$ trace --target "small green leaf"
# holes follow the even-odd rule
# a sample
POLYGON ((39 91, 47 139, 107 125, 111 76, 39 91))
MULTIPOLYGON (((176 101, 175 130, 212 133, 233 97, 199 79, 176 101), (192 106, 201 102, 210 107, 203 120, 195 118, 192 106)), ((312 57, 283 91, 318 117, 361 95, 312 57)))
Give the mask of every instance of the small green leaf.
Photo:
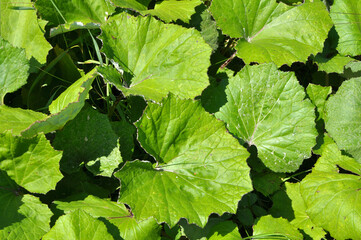
POLYGON ((337 0, 331 7, 330 15, 335 25, 336 30, 340 38, 338 42, 337 49, 341 55, 348 55, 352 56, 361 55, 361 2, 357 0, 337 0))
POLYGON ((113 240, 113 237, 109 234, 105 225, 102 221, 94 218, 87 213, 81 210, 77 210, 59 218, 49 232, 43 236, 42 240, 62 240, 66 239, 79 240, 85 240, 89 239, 96 240, 113 240))
POLYGON ((317 108, 317 112, 319 113, 317 120, 319 120, 324 118, 325 106, 326 100, 328 96, 332 93, 332 88, 331 86, 325 87, 318 85, 310 83, 307 87, 306 91, 312 102, 317 108))
POLYGON ((327 37, 328 32, 332 26, 332 22, 326 9, 323 3, 319 2, 309 3, 304 3, 297 7, 291 7, 282 3, 278 3, 274 0, 213 0, 211 7, 211 11, 217 23, 224 33, 229 35, 234 38, 241 38, 236 47, 237 51, 237 55, 247 63, 256 62, 260 63, 273 62, 278 66, 285 64, 291 65, 295 61, 305 62, 309 55, 318 53, 322 51, 324 41, 327 37))
POLYGON ((142 95, 148 99, 159 101, 170 92, 183 98, 193 98, 201 93, 208 84, 207 70, 210 64, 210 60, 211 48, 206 44, 198 31, 194 29, 188 29, 172 24, 165 24, 150 17, 134 17, 123 13, 109 19, 109 22, 102 26, 102 33, 101 38, 104 44, 102 50, 109 58, 114 60, 116 66, 124 72, 123 76, 118 72, 118 76, 114 70, 111 74, 102 74, 106 80, 114 85, 126 95, 142 95), (107 76, 112 77, 107 80, 107 76))
POLYGON ((31 125, 26 130, 22 132, 22 136, 27 137, 31 137, 35 135, 40 132, 47 133, 60 129, 69 121, 75 118, 80 111, 84 105, 93 81, 96 76, 96 67, 94 69, 82 77, 74 83, 55 100, 52 103, 49 107, 49 109, 52 114, 46 118, 40 121, 36 121, 31 125))
POLYGON ((336 142, 340 149, 345 150, 351 154, 357 161, 361 163, 361 117, 360 113, 361 109, 361 78, 353 78, 353 79, 343 82, 336 94, 330 97, 326 104, 326 110, 325 123, 326 129, 330 135, 336 142))
POLYGON ((166 222, 172 227, 181 218, 187 218, 189 222, 204 226, 211 213, 235 212, 239 199, 246 193, 252 190, 251 182, 249 176, 249 169, 245 160, 249 154, 226 130, 222 122, 218 121, 212 116, 205 112, 200 103, 189 100, 181 100, 172 95, 162 101, 160 105, 153 103, 149 104, 142 117, 136 124, 138 131, 138 139, 145 150, 156 158, 158 164, 154 169, 150 162, 137 161, 127 162, 123 168, 114 175, 121 180, 120 201, 129 204, 136 219, 141 220, 153 216, 160 222, 166 222))
POLYGON ((1 18, 0 25, 0 36, 7 40, 13 45, 25 49, 26 56, 29 61, 32 57, 42 64, 44 64, 49 51, 52 47, 47 41, 44 36, 44 28, 48 21, 41 20, 37 18, 36 11, 32 10, 20 10, 12 8, 21 6, 30 7, 34 3, 30 0, 24 0, 20 1, 16 0, 2 0, 0 6, 0 14, 1 18))
POLYGON ((279 72, 274 64, 265 64, 256 66, 246 66, 235 76, 229 79, 229 84, 226 89, 228 102, 214 115, 218 118, 225 121, 230 132, 242 140, 250 145, 255 145, 258 150, 258 156, 267 167, 276 172, 292 172, 298 169, 304 159, 311 156, 311 149, 315 145, 317 133, 315 127, 315 118, 314 107, 308 99, 304 99, 305 95, 303 88, 301 87, 293 73, 279 72))
POLYGON ((8 176, 14 180, 19 185, 31 192, 38 193, 45 193, 52 189, 55 189, 55 186, 59 180, 63 177, 59 169, 59 162, 63 153, 54 150, 43 134, 30 139, 14 136, 9 132, 0 134, 0 169, 7 172, 8 176))
POLYGON ((0 105, 2 105, 6 94, 16 91, 26 83, 29 74, 28 72, 29 68, 29 64, 26 58, 24 50, 19 48, 14 47, 0 36, 0 96, 0 105))
POLYGON ((107 225, 112 224, 118 228, 119 232, 114 234, 120 234, 123 239, 160 239, 160 227, 152 217, 144 221, 138 222, 135 220, 131 214, 123 204, 121 204, 107 200, 98 198, 93 196, 89 196, 85 199, 80 201, 66 202, 55 201, 57 208, 62 210, 66 213, 72 212, 78 210, 82 210, 94 217, 100 219, 107 225))
POLYGON ((231 221, 223 221, 225 222, 220 222, 220 223, 213 226, 208 235, 207 239, 212 240, 237 240, 241 239, 241 236, 238 230, 238 228, 236 224, 231 221))
POLYGON ((119 7, 123 8, 127 8, 132 9, 138 11, 147 10, 148 8, 148 6, 151 1, 152 0, 113 0, 114 4, 119 7))
POLYGON ((13 135, 20 135, 21 132, 27 128, 33 123, 37 121, 45 119, 47 115, 42 113, 33 111, 31 110, 27 110, 19 108, 11 108, 1 104, 0 109, 0 133, 4 133, 7 129, 11 131, 13 135))
POLYGON ((111 177, 113 171, 122 161, 119 149, 118 139, 117 135, 113 132, 112 128, 107 116, 96 111, 89 106, 85 106, 75 118, 67 124, 66 124, 62 130, 57 132, 53 145, 57 149, 64 151, 60 166, 62 170, 68 173, 72 173, 78 171, 80 166, 83 162, 88 163, 86 166, 93 174, 111 177))
POLYGON ((283 218, 273 218, 272 216, 268 215, 269 216, 264 216, 259 219, 257 223, 253 227, 253 237, 256 238, 258 234, 263 236, 262 240, 263 239, 274 239, 277 237, 276 239, 295 240, 301 240, 303 239, 303 235, 292 225, 285 219, 283 218), (268 236, 269 238, 266 237, 268 236))
POLYGON ((318 66, 318 70, 321 71, 323 71, 327 73, 339 73, 339 74, 344 72, 344 67, 349 63, 353 61, 355 61, 355 59, 349 57, 345 57, 340 55, 337 55, 331 58, 331 59, 323 57, 322 55, 318 54, 314 59, 318 66))

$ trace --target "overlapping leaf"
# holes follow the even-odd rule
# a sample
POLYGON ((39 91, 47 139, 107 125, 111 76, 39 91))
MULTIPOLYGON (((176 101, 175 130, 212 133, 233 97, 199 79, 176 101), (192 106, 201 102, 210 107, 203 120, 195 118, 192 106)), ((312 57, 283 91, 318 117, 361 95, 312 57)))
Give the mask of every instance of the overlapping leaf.
POLYGON ((92 83, 96 75, 96 67, 94 69, 82 77, 65 90, 57 99, 53 101, 49 108, 49 109, 52 114, 46 118, 42 120, 35 122, 31 125, 26 130, 22 132, 22 136, 31 137, 35 135, 40 132, 47 133, 57 130, 61 128, 69 121, 75 118, 82 108, 83 107, 92 83))
MULTIPOLYGON (((88 213, 92 216, 99 219, 100 218, 104 220, 102 220, 106 225, 113 224, 118 228, 120 236, 124 239, 160 239, 160 227, 152 217, 144 221, 137 222, 131 214, 126 208, 123 204, 119 204, 108 200, 102 199, 93 196, 89 196, 85 199, 80 201, 68 202, 70 203, 64 202, 56 201, 57 208, 62 210, 66 213, 75 211, 79 209, 84 211, 88 213)), ((116 231, 113 236, 118 234, 116 231)))
POLYGON ((234 77, 229 79, 229 84, 226 90, 228 102, 216 113, 216 117, 225 121, 230 132, 249 144, 257 146, 259 157, 266 166, 272 170, 278 172, 291 172, 297 170, 301 164, 303 160, 311 155, 311 149, 315 144, 315 140, 317 135, 314 120, 315 119, 314 108, 310 101, 305 99, 305 94, 303 89, 299 84, 293 73, 279 72, 274 64, 264 64, 257 66, 246 66, 234 77))
POLYGON ((1 17, 0 26, 0 36, 9 41, 13 46, 24 48, 25 50, 27 59, 31 59, 33 57, 40 63, 45 63, 48 52, 52 47, 47 41, 44 36, 44 28, 47 22, 43 20, 38 20, 35 9, 31 9, 33 2, 30 0, 24 0, 20 1, 14 0, 2 0, 0 6, 0 13, 1 17), (15 8, 18 7, 24 7, 28 10, 20 10, 15 8))
POLYGON ((317 111, 319 114, 318 119, 316 120, 322 119, 324 118, 325 106, 326 100, 331 93, 332 92, 332 88, 331 86, 325 87, 319 85, 313 84, 309 84, 306 90, 309 97, 313 104, 317 107, 317 111))
POLYGON ((100 220, 96 219, 87 213, 81 210, 77 210, 66 215, 62 216, 57 220, 55 224, 45 236, 41 239, 46 240, 61 240, 65 239, 82 240, 88 239, 95 240, 113 240, 114 238, 108 232, 106 227, 104 223, 100 220))
POLYGON ((54 189, 56 184, 62 177, 59 168, 59 163, 62 153, 54 150, 43 134, 30 139, 26 139, 21 137, 13 137, 11 133, 7 131, 7 133, 0 134, 0 169, 7 172, 8 176, 12 179, 19 185, 31 192, 40 193, 45 193, 52 189, 54 189))
POLYGON ((46 205, 41 203, 38 198, 27 194, 23 196, 19 188, 16 183, 7 176, 6 172, 0 170, 0 239, 14 240, 23 239, 39 239, 50 229, 49 225, 52 214, 46 205))
POLYGON ((114 7, 112 3, 108 0, 89 0, 85 1, 81 0, 54 0, 50 1, 46 0, 37 0, 36 3, 36 7, 41 17, 49 21, 57 26, 61 24, 63 25, 59 27, 52 29, 51 34, 53 36, 60 33, 76 29, 87 28, 99 28, 100 24, 105 23, 110 15, 114 12, 114 7))
POLYGON ((204 226, 210 213, 235 212, 237 203, 241 197, 252 189, 249 174, 249 169, 245 161, 248 156, 247 151, 227 132, 222 123, 204 111, 199 102, 195 102, 191 100, 181 100, 171 95, 162 101, 160 105, 150 103, 141 120, 137 122, 138 132, 138 139, 146 151, 154 156, 158 162, 154 168, 150 162, 136 161, 127 163, 115 176, 121 180, 121 186, 120 201, 129 204, 136 219, 146 219, 152 215, 160 222, 166 222, 172 226, 182 217, 187 218, 189 222, 204 226))
POLYGON ((361 109, 361 78, 354 78, 343 83, 335 95, 330 97, 326 104, 326 114, 325 119, 326 129, 331 136, 336 142, 340 149, 347 150, 357 161, 361 163, 361 130, 360 126, 361 122, 361 117, 360 113, 361 109))
POLYGON ((332 6, 330 14, 333 21, 335 25, 336 30, 340 38, 338 42, 337 49, 342 55, 346 55, 355 56, 361 54, 361 2, 357 0, 336 0, 332 6))
POLYGON ((24 50, 13 46, 9 42, 5 41, 0 35, 0 105, 2 105, 4 100, 4 96, 8 93, 14 92, 25 84, 27 80, 28 75, 29 65, 28 61, 26 58, 24 50))
POLYGON ((170 24, 165 24, 150 17, 135 17, 124 14, 119 14, 102 27, 103 31, 101 37, 104 44, 102 50, 108 57, 116 62, 124 72, 123 76, 119 73, 113 72, 112 76, 108 79, 107 74, 100 71, 103 76, 125 94, 142 95, 149 99, 159 101, 170 92, 184 98, 193 98, 201 93, 208 84, 207 67, 208 69, 211 49, 204 41, 197 30, 193 29, 186 29, 176 25, 170 24))
POLYGON ((323 148, 322 156, 318 161, 311 173, 302 180, 300 188, 300 192, 307 208, 306 212, 314 224, 321 227, 330 232, 331 236, 337 239, 356 239, 361 235, 361 231, 359 227, 361 223, 360 199, 361 179, 360 181, 361 165, 353 159, 342 155, 335 144, 329 144, 323 148), (339 173, 341 168, 351 173, 339 173))
POLYGON ((290 7, 282 3, 278 3, 274 0, 213 0, 211 10, 218 25, 224 32, 234 38, 241 38, 236 47, 238 56, 243 59, 246 63, 255 62, 262 63, 269 62, 273 62, 280 66, 284 64, 290 65, 294 62, 299 61, 304 62, 310 54, 316 54, 322 51, 324 41, 332 25, 332 23, 324 4, 320 2, 309 3, 305 3, 297 7, 290 7))

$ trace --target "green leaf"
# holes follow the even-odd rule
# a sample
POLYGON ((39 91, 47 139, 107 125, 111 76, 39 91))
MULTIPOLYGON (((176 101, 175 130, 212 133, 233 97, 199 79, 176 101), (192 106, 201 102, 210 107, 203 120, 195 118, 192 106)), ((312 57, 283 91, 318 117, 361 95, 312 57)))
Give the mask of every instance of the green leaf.
POLYGON ((252 190, 251 182, 249 176, 249 169, 245 160, 250 154, 227 132, 222 122, 218 121, 212 116, 205 112, 200 103, 189 100, 181 100, 171 95, 162 101, 160 105, 153 103, 149 104, 142 117, 136 124, 138 131, 138 139, 145 150, 156 158, 158 164, 154 168, 150 162, 135 161, 126 163, 124 167, 114 175, 121 180, 120 201, 129 204, 136 219, 141 220, 153 216, 160 222, 167 222, 171 227, 181 218, 187 218, 189 222, 204 226, 210 213, 235 212, 239 199, 246 193, 252 190))
POLYGON ((318 66, 318 70, 321 71, 323 71, 327 73, 339 73, 339 74, 344 72, 344 67, 349 63, 353 61, 355 61, 355 59, 349 57, 345 57, 340 55, 337 55, 331 58, 331 59, 321 56, 323 55, 318 54, 314 59, 318 66))
POLYGON ((87 239, 96 240, 113 240, 113 238, 108 232, 106 227, 104 223, 94 218, 87 213, 81 210, 77 210, 66 215, 60 217, 56 222, 54 226, 47 234, 43 236, 42 240, 61 240, 65 239, 82 240, 89 240, 87 239))
POLYGON ((322 51, 324 41, 327 37, 328 32, 332 26, 332 22, 323 3, 319 2, 309 3, 304 3, 297 7, 291 7, 281 3, 277 4, 275 0, 213 0, 211 7, 211 11, 219 27, 227 34, 233 38, 241 38, 236 47, 238 56, 243 59, 246 63, 255 62, 261 63, 270 62, 274 62, 278 66, 285 64, 291 65, 295 61, 305 62, 309 55, 318 53, 322 51))
POLYGON ((295 219, 291 220, 291 224, 300 229, 301 229, 308 235, 314 239, 318 239, 320 240, 325 238, 326 232, 320 227, 314 224, 310 218, 306 211, 307 209, 306 205, 302 196, 300 192, 300 183, 294 183, 294 184, 286 182, 287 195, 291 198, 292 202, 292 207, 294 211, 295 219))
POLYGON ((0 78, 0 105, 3 105, 5 95, 12 92, 16 91, 26 83, 28 75, 29 65, 28 61, 26 58, 24 50, 19 48, 14 47, 0 36, 0 73, 1 71, 0 78))
POLYGON ((132 9, 138 11, 147 10, 148 8, 148 6, 151 1, 152 0, 113 0, 114 4, 119 7, 132 9))
POLYGON ((337 49, 341 55, 348 55, 352 56, 361 55, 361 2, 357 0, 346 0, 342 1, 335 1, 331 8, 330 14, 333 21, 335 25, 336 30, 340 38, 338 42, 337 49))
POLYGON ((269 216, 264 216, 259 219, 257 223, 253 227, 253 237, 256 238, 258 234, 263 236, 262 240, 263 239, 275 239, 275 237, 277 237, 276 239, 299 240, 303 240, 303 235, 292 225, 285 219, 283 218, 273 218, 272 216, 268 215, 269 216), (269 238, 266 237, 268 236, 269 238))
POLYGON ((32 10, 17 10, 11 7, 22 6, 28 7, 34 3, 30 0, 24 0, 20 1, 14 0, 1 0, 0 13, 1 18, 0 25, 0 36, 7 40, 13 45, 25 49, 27 59, 35 58, 39 63, 44 64, 49 51, 52 47, 47 41, 44 36, 44 29, 47 21, 41 20, 37 18, 36 11, 32 10))
POLYGON ((131 124, 124 120, 123 120, 115 122, 111 122, 111 126, 113 130, 117 135, 119 139, 121 155, 124 161, 130 161, 134 151, 134 136, 136 132, 136 128, 131 124))
POLYGON ((52 214, 46 205, 41 203, 38 198, 27 194, 23 196, 15 182, 10 179, 5 172, 0 170, 0 235, 0 239, 14 240, 23 239, 39 239, 50 229, 49 225, 52 214))
POLYGON ((201 93, 208 84, 207 70, 210 64, 210 60, 211 48, 206 44, 198 31, 194 29, 188 29, 172 24, 165 24, 150 17, 135 17, 122 13, 110 19, 109 22, 102 26, 102 33, 101 38, 104 44, 102 50, 109 58, 115 60, 115 66, 119 65, 124 73, 123 77, 122 75, 113 71, 110 78, 106 80, 113 84, 126 95, 142 95, 149 99, 159 101, 170 92, 183 98, 193 98, 201 93))
POLYGON ((54 150, 43 134, 30 139, 14 136, 9 132, 6 133, 0 134, 0 169, 7 172, 8 176, 14 180, 19 185, 31 192, 38 193, 45 193, 52 189, 55 189, 55 185, 62 177, 59 168, 59 162, 63 153, 54 150))
POLYGON ((90 28, 99 28, 100 24, 102 24, 106 22, 109 16, 113 13, 115 9, 111 2, 107 0, 90 0, 86 1, 78 0, 37 0, 35 5, 41 17, 49 21, 57 26, 61 24, 58 28, 51 29, 50 33, 51 37, 64 32, 66 32, 77 29, 90 28))
POLYGON ((154 15, 158 17, 166 22, 171 22, 179 19, 186 23, 190 21, 191 16, 195 13, 195 7, 201 4, 203 2, 200 0, 165 0, 158 3, 157 2, 154 8, 154 9, 143 11, 142 10, 142 14, 149 14, 154 15))
POLYGON ((67 214, 70 212, 78 210, 82 210, 86 212, 95 218, 102 220, 107 226, 112 225, 116 226, 122 239, 160 239, 160 227, 152 217, 144 221, 138 223, 127 209, 123 204, 119 204, 108 200, 102 199, 93 196, 89 196, 85 199, 80 201, 66 202, 55 201, 57 208, 63 210, 67 214))
POLYGON ((40 132, 47 133, 60 129, 69 121, 75 118, 82 108, 83 107, 92 83, 96 75, 96 67, 93 70, 89 72, 74 83, 63 92, 57 99, 53 101, 49 107, 49 109, 52 114, 43 120, 34 122, 29 128, 22 132, 22 136, 27 137, 31 137, 35 135, 40 132))
POLYGON ((58 131, 54 140, 53 144, 56 149, 64 150, 63 157, 60 165, 62 170, 68 173, 72 173, 78 171, 80 166, 83 162, 87 163, 87 167, 93 174, 111 177, 113 171, 122 161, 119 149, 118 136, 113 131, 107 116, 98 112, 89 106, 85 106, 81 112, 60 131, 58 131))
POLYGON ((345 150, 351 154, 357 161, 361 163, 361 130, 360 126, 361 122, 361 117, 360 113, 361 109, 361 78, 353 78, 353 79, 343 82, 336 94, 330 97, 326 104, 326 110, 325 123, 326 129, 330 135, 336 142, 340 149, 345 150))
POLYGON ((303 89, 299 84, 293 73, 279 72, 274 64, 265 64, 256 66, 246 66, 235 76, 229 79, 229 84, 226 89, 228 102, 214 115, 218 118, 226 122, 230 132, 241 139, 241 140, 257 147, 259 157, 266 166, 273 171, 278 172, 292 172, 298 169, 304 159, 311 156, 311 148, 315 145, 317 133, 315 127, 315 120, 314 108, 310 101, 305 99, 305 94, 303 89))
POLYGON ((241 239, 241 236, 239 232, 238 233, 238 228, 236 224, 231 221, 223 221, 225 222, 220 222, 220 223, 212 227, 212 228, 209 234, 208 235, 207 239, 212 240, 219 240, 217 239, 224 240, 237 240, 241 239))
POLYGON ((319 114, 317 120, 323 119, 324 118, 325 106, 326 100, 328 96, 332 93, 332 88, 331 86, 325 87, 318 85, 310 83, 307 87, 307 89, 306 90, 309 97, 313 104, 317 107, 317 111, 319 114))
POLYGON ((47 117, 48 116, 42 113, 29 110, 27 110, 19 108, 11 108, 1 104, 0 109, 0 133, 4 133, 7 129, 11 131, 13 135, 20 135, 20 133, 36 121, 42 120, 43 119, 47 117))
POLYGON ((255 189, 263 194, 263 195, 268 196, 279 190, 281 185, 283 182, 282 178, 283 178, 287 175, 280 173, 275 173, 268 170, 268 171, 259 172, 261 173, 256 172, 252 174, 252 179, 253 185, 255 189))
POLYGON ((348 79, 352 78, 361 77, 361 61, 356 61, 358 62, 351 62, 346 65, 344 69, 344 73, 341 75, 345 78, 348 79))

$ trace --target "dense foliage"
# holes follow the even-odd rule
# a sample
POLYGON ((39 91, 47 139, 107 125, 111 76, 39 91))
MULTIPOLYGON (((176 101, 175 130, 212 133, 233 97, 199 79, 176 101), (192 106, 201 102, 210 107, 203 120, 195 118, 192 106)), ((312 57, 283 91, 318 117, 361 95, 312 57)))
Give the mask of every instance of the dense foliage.
POLYGON ((0 239, 213 239, 360 239, 361 233, 361 70, 361 0, 312 1, 240 0, 36 0, 0 0, 0 239))

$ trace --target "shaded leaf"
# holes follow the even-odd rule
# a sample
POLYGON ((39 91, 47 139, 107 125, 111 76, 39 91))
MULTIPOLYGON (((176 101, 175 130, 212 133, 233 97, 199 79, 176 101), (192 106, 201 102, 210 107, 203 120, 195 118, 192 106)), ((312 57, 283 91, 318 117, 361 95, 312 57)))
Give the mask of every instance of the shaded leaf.
POLYGON ((238 233, 238 228, 236 224, 231 221, 223 221, 225 222, 221 222, 214 226, 212 228, 209 234, 208 235, 207 239, 212 240, 216 240, 220 239, 225 240, 236 240, 241 239, 241 236, 239 232, 238 233))
POLYGON ((229 84, 226 89, 228 102, 214 115, 218 118, 225 121, 230 132, 249 144, 257 147, 259 157, 265 165, 273 171, 278 172, 292 172, 298 169, 304 159, 311 156, 311 148, 315 145, 317 133, 315 127, 315 120, 314 108, 310 101, 305 99, 305 94, 303 89, 299 84, 295 76, 291 72, 287 73, 278 71, 274 64, 264 64, 256 66, 246 66, 235 76, 229 79, 229 84))

